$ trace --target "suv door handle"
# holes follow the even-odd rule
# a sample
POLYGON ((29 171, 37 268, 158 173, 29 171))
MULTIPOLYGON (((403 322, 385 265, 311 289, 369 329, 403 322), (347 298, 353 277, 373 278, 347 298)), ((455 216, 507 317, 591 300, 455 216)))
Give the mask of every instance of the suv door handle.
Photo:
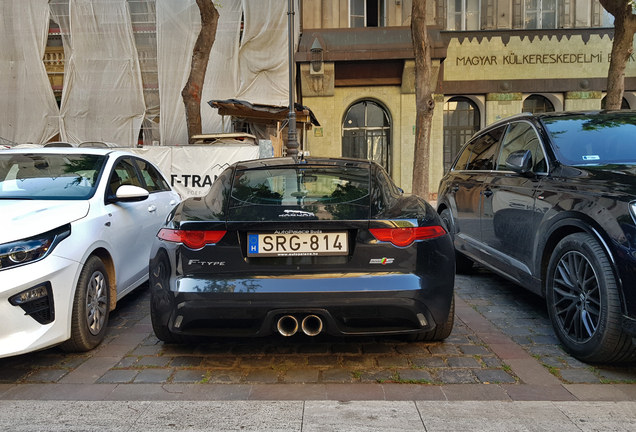
POLYGON ((483 192, 483 194, 487 197, 489 197, 493 195, 493 191, 489 189, 485 189, 483 192))

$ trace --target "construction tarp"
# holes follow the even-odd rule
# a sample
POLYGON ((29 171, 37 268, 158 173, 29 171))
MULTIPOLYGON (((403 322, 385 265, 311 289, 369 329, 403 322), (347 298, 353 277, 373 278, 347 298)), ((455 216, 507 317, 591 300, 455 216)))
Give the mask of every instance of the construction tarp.
MULTIPOLYGON (((15 142, 46 142, 59 132, 61 140, 76 143, 87 141, 103 141, 131 147, 137 143, 142 120, 150 130, 159 116, 161 145, 183 145, 188 143, 185 110, 181 94, 190 73, 193 47, 201 27, 199 10, 195 0, 148 0, 154 7, 135 3, 135 16, 142 15, 135 34, 129 0, 50 0, 48 6, 45 0, 3 0, 0 4, 0 32, 3 48, 0 52, 0 88, 3 104, 0 108, 0 136, 15 142), (42 60, 46 44, 49 16, 58 26, 64 48, 64 79, 60 109, 56 104, 42 60), (140 68, 139 53, 152 61, 144 63, 143 75, 140 68), (158 88, 160 110, 156 107, 157 99, 148 92, 158 88), (144 84, 148 90, 144 101, 144 84), (156 47, 156 68, 153 67, 156 47)), ((230 132, 229 120, 225 125, 216 111, 207 106, 209 100, 241 99, 252 103, 286 107, 289 101, 287 2, 283 0, 214 0, 220 17, 202 91, 201 106, 203 134, 230 132)), ((297 13, 293 41, 295 47, 299 38, 299 17, 297 13)), ((158 137, 153 133, 147 143, 158 137)), ((298 12, 298 0, 294 2, 298 12)))
MULTIPOLYGON (((220 15, 215 42, 212 49, 202 92, 201 110, 202 118, 202 133, 220 133, 229 131, 229 122, 223 127, 221 119, 216 112, 208 107, 205 101, 238 98, 254 103, 284 106, 289 104, 288 30, 287 15, 288 2, 279 0, 217 0, 215 4, 220 15), (240 31, 242 14, 244 21, 242 37, 240 31)), ((181 145, 188 142, 185 110, 181 94, 189 76, 193 47, 201 27, 200 14, 195 0, 157 0, 157 51, 161 108, 161 145, 181 145)), ((296 15, 294 37, 294 47, 299 42, 299 19, 296 15)))
POLYGON ((0 137, 18 143, 43 143, 54 137, 58 132, 58 107, 42 60, 47 42, 49 22, 49 11, 48 0, 1 0, 0 5, 0 39, 1 43, 0 56, 0 137))
POLYGON ((61 3, 58 7, 51 3, 54 18, 60 27, 65 51, 65 63, 64 86, 60 110, 60 134, 62 140, 74 143, 85 141, 105 141, 124 146, 131 146, 137 143, 139 132, 145 111, 142 79, 127 0, 68 0, 68 17, 62 13, 56 14, 56 10, 64 11, 61 3))
MULTIPOLYGON (((239 68, 238 72, 240 83, 238 92, 233 98, 247 101, 253 104, 259 104, 279 106, 289 106, 289 59, 288 2, 279 0, 243 0, 244 14, 244 30, 239 51, 239 68)), ((294 23, 294 52, 296 52, 299 36, 299 14, 296 13, 294 23)), ((298 1, 295 0, 295 11, 299 10, 298 1)))

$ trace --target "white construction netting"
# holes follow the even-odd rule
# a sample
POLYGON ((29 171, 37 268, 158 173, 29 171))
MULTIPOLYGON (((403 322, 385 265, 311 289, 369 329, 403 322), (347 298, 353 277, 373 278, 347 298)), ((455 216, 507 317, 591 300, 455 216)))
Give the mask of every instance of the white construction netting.
MULTIPOLYGON (((143 121, 146 145, 158 140, 164 145, 182 145, 188 142, 185 113, 181 92, 189 76, 193 46, 201 27, 199 10, 195 0, 2 0, 0 4, 0 36, 3 42, 0 59, 0 137, 19 143, 44 143, 59 133, 61 140, 77 143, 83 141, 107 141, 123 146, 135 146, 143 121), (48 35, 49 16, 59 26, 64 48, 64 82, 59 110, 42 60, 48 35)), ((288 51, 287 2, 283 0, 214 0, 220 15, 215 42, 210 56, 201 102, 203 133, 229 132, 229 120, 224 126, 218 113, 206 103, 210 100, 241 99, 254 104, 288 106, 288 51)), ((299 14, 295 16, 294 47, 299 41, 299 14)))
POLYGON ((145 107, 141 74, 127 0, 69 0, 68 15, 59 14, 57 8, 52 4, 53 18, 60 26, 65 52, 64 88, 60 110, 60 135, 62 140, 74 143, 85 141, 105 141, 129 147, 137 143, 139 131, 144 117, 145 107))
POLYGON ((0 39, 2 46, 0 52, 0 137, 16 143, 40 143, 48 141, 57 134, 59 113, 51 85, 48 79, 43 60, 48 34, 49 11, 48 0, 1 0, 0 5, 0 39))
MULTIPOLYGON (((288 27, 287 2, 279 0, 243 0, 244 16, 245 27, 239 51, 239 67, 238 72, 240 83, 236 99, 248 101, 253 104, 261 104, 279 106, 289 106, 288 27)), ((297 49, 299 30, 299 14, 296 14, 294 34, 294 53, 297 49)), ((299 10, 296 0, 295 11, 299 10)))

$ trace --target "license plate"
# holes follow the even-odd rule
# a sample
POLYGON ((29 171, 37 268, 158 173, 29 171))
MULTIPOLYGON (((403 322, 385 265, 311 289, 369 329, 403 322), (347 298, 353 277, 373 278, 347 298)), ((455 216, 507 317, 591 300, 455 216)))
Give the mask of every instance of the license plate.
POLYGON ((348 255, 348 245, 347 232, 337 232, 293 231, 295 232, 269 233, 265 234, 261 233, 248 233, 248 256, 253 257, 278 257, 301 256, 323 256, 348 255))

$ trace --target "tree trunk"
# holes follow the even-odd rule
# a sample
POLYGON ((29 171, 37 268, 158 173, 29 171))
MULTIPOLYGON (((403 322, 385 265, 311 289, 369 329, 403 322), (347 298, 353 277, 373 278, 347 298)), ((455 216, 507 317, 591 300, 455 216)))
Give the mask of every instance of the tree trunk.
POLYGON ((632 12, 632 6, 629 0, 599 0, 603 7, 614 16, 615 20, 614 24, 615 28, 611 54, 607 85, 607 95, 605 101, 605 109, 612 110, 621 108, 625 85, 625 71, 628 60, 633 53, 633 41, 636 30, 636 16, 632 12))
POLYGON ((414 47, 416 72, 415 77, 416 111, 416 130, 414 151, 412 193, 420 196, 426 200, 430 200, 429 181, 430 147, 430 137, 435 103, 430 85, 432 64, 431 59, 431 51, 426 24, 426 0, 413 0, 412 5, 411 28, 412 38, 414 47))
POLYGON ((185 105, 188 139, 191 144, 191 136, 202 133, 201 111, 200 107, 202 91, 211 50, 214 43, 218 24, 219 14, 212 0, 196 0, 201 16, 201 29, 194 46, 192 58, 190 75, 186 84, 181 93, 185 105))

